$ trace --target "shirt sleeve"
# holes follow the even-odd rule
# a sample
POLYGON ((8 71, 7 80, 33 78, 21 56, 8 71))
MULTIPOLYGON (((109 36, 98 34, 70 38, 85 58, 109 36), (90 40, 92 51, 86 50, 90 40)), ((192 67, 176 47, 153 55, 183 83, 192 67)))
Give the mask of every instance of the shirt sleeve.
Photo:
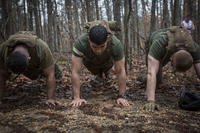
POLYGON ((113 57, 114 61, 118 61, 122 59, 124 56, 124 49, 122 44, 119 39, 118 40, 116 36, 114 36, 112 37, 113 49, 113 57))
POLYGON ((73 55, 74 55, 78 57, 83 57, 84 54, 83 53, 79 40, 75 41, 75 42, 73 46, 73 51, 72 49, 73 53, 72 51, 73 55))
POLYGON ((166 53, 166 46, 168 43, 167 36, 165 35, 158 35, 158 36, 154 38, 150 47, 149 53, 147 53, 156 59, 160 61, 162 61, 162 60, 166 53))
POLYGON ((38 40, 41 45, 40 44, 41 48, 41 54, 40 52, 41 56, 40 54, 41 59, 40 60, 41 64, 41 68, 44 69, 53 64, 54 64, 54 59, 52 53, 50 49, 46 43, 40 39, 38 40))
POLYGON ((86 53, 88 49, 88 33, 83 33, 75 42, 73 45, 73 49, 72 52, 73 50, 73 55, 74 55, 78 57, 83 57, 86 53))

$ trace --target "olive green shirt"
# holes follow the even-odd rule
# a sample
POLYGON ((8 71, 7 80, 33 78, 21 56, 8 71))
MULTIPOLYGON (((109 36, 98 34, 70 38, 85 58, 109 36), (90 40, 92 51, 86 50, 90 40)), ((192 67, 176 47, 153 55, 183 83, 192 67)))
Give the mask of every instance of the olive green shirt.
POLYGON ((23 74, 31 78, 31 75, 35 75, 41 74, 42 70, 53 64, 54 64, 54 59, 52 54, 48 46, 44 41, 37 37, 33 38, 30 35, 28 38, 24 37, 21 40, 17 35, 13 35, 6 41, 0 45, 0 68, 3 69, 7 70, 6 61, 6 60, 8 56, 13 50, 16 45, 20 43, 20 44, 22 43, 28 47, 28 51, 30 55, 30 59, 29 64, 26 70, 23 74))
POLYGON ((73 53, 75 56, 83 58, 83 61, 90 65, 91 66, 96 66, 101 67, 105 66, 111 61, 116 61, 120 60, 124 57, 123 46, 119 40, 116 36, 112 35, 110 43, 109 41, 107 47, 105 50, 102 54, 103 55, 96 55, 92 50, 89 44, 88 37, 88 33, 84 33, 83 35, 78 38, 75 42, 73 46, 73 53))
MULTIPOLYGON (((164 29, 157 31, 151 34, 153 35, 150 36, 149 43, 150 44, 147 44, 149 48, 148 53, 150 55, 162 63, 163 66, 167 64, 167 63, 170 59, 170 56, 174 53, 166 53, 168 52, 166 48, 166 47, 168 44, 168 37, 166 31, 169 29, 164 29)), ((194 63, 199 63, 200 61, 200 48, 195 42, 194 44, 196 48, 196 52, 190 52, 191 56, 192 55, 194 63)))

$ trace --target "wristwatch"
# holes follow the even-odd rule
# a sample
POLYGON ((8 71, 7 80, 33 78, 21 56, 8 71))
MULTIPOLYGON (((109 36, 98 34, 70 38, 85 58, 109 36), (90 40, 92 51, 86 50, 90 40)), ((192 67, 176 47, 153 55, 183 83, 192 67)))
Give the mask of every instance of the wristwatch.
POLYGON ((126 99, 127 98, 125 94, 121 95, 118 94, 117 99, 122 98, 122 99, 126 99))

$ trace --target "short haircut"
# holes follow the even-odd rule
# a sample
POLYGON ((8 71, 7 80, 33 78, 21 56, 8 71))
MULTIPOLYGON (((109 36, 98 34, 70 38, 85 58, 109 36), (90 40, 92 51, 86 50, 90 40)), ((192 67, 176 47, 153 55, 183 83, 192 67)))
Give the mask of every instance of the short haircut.
POLYGON ((19 52, 17 51, 15 52, 13 52, 7 57, 6 64, 8 68, 9 69, 14 73, 19 74, 23 72, 24 72, 27 67, 29 62, 27 57, 19 52))
POLYGON ((106 42, 108 34, 107 30, 104 26, 100 25, 98 25, 93 27, 92 27, 89 32, 89 38, 91 41, 92 42, 98 45, 100 45, 106 42))
POLYGON ((193 63, 193 59, 190 53, 184 50, 180 50, 176 52, 176 54, 175 52, 173 56, 173 60, 172 62, 175 69, 176 67, 176 71, 183 72, 187 71, 190 67, 191 69, 191 67, 193 63))

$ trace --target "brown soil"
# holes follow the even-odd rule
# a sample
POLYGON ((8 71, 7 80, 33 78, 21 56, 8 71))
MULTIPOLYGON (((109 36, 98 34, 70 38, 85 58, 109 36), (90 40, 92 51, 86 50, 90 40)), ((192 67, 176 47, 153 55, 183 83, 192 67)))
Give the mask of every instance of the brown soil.
POLYGON ((118 91, 116 82, 116 78, 112 73, 112 85, 108 86, 92 87, 90 83, 91 75, 85 68, 82 73, 82 77, 81 96, 86 99, 88 103, 78 108, 73 108, 69 105, 71 101, 71 89, 70 73, 69 69, 70 65, 66 67, 65 62, 61 64, 63 73, 63 79, 57 81, 57 96, 62 103, 62 106, 48 106, 43 103, 46 98, 46 88, 44 79, 40 79, 32 81, 22 76, 18 77, 16 80, 8 82, 8 87, 4 98, 3 103, 0 107, 0 132, 3 133, 35 132, 54 133, 62 133, 66 132, 77 133, 77 132, 84 133, 108 133, 112 132, 121 133, 144 132, 151 133, 161 133, 165 132, 170 133, 177 132, 179 133, 200 132, 200 112, 196 111, 191 111, 181 110, 178 105, 179 95, 183 85, 187 83, 190 84, 190 89, 199 92, 199 81, 193 71, 186 74, 180 74, 174 75, 170 70, 169 66, 165 67, 163 73, 163 82, 156 91, 156 96, 157 102, 161 107, 161 111, 147 112, 142 109, 143 105, 146 103, 145 92, 145 82, 142 82, 138 76, 145 71, 145 66, 141 59, 135 59, 133 63, 133 67, 128 74, 127 85, 127 96, 131 105, 124 108, 116 104, 116 99, 118 91))

